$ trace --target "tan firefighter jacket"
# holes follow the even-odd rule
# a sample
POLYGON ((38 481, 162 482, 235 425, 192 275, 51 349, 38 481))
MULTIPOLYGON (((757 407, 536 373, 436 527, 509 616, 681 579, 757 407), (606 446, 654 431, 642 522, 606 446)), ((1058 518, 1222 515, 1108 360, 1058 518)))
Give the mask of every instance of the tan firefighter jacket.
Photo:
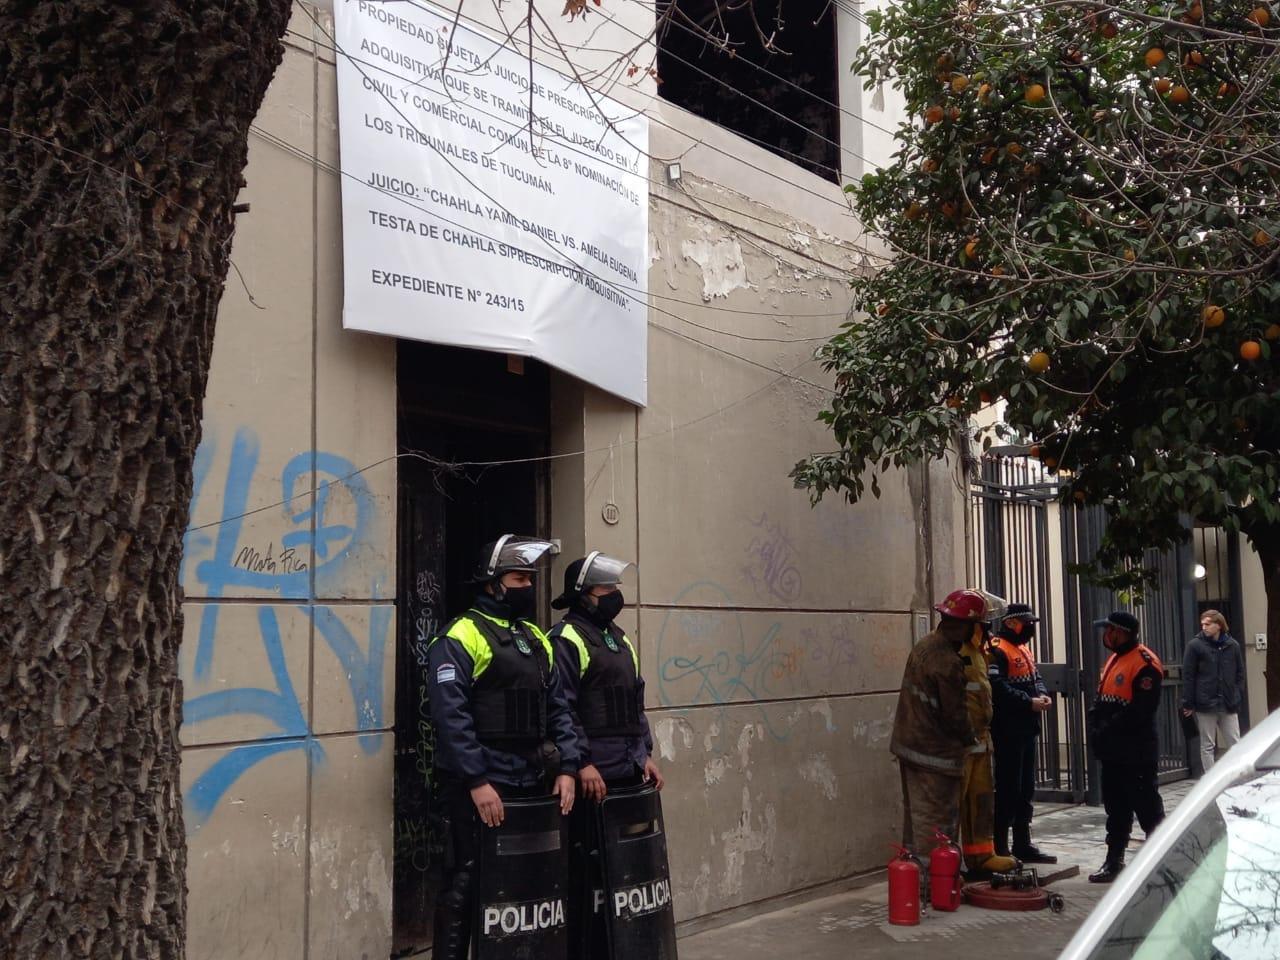
MULTIPOLYGON (((948 628, 945 635, 941 627, 928 635, 911 650, 905 669, 890 746, 891 752, 901 760, 932 771, 958 777, 962 775, 965 754, 977 741, 971 727, 967 703, 965 664, 958 652, 959 643, 972 627, 967 623, 948 628)), ((991 695, 988 687, 988 712, 991 695)))
POLYGON ((992 689, 988 677, 988 660, 981 647, 970 638, 960 647, 960 656, 964 665, 966 705, 970 726, 978 742, 970 748, 970 752, 981 753, 989 749, 993 707, 992 689))

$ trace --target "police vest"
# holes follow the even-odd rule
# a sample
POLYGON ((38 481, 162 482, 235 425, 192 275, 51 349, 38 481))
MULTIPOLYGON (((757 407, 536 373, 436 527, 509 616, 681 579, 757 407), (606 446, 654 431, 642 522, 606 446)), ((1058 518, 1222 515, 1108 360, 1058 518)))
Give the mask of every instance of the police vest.
POLYGON ((1132 703, 1134 695, 1134 680, 1139 672, 1149 666, 1154 666, 1163 677, 1163 666, 1156 654, 1144 645, 1139 643, 1132 649, 1122 654, 1112 654, 1103 668, 1098 688, 1098 701, 1104 703, 1118 703, 1126 706, 1132 703))
POLYGON ((473 609, 456 618, 444 633, 459 640, 474 660, 471 696, 472 719, 478 740, 483 744, 501 749, 512 747, 528 747, 547 739, 547 688, 552 667, 550 646, 535 624, 525 621, 507 622, 490 618, 473 609), (468 632, 467 625, 475 631, 469 636, 459 636, 468 632), (476 650, 477 642, 485 645, 476 650))
POLYGON ((1004 637, 998 637, 993 646, 1005 656, 1008 666, 1008 680, 1015 682, 1026 682, 1033 681, 1037 672, 1034 657, 1029 644, 1019 645, 1004 637))
POLYGON ((552 636, 562 637, 577 649, 580 668, 580 681, 577 700, 578 720, 588 737, 638 737, 645 734, 637 690, 638 682, 638 657, 630 639, 623 633, 612 627, 601 630, 589 623, 561 621, 552 631, 552 636))

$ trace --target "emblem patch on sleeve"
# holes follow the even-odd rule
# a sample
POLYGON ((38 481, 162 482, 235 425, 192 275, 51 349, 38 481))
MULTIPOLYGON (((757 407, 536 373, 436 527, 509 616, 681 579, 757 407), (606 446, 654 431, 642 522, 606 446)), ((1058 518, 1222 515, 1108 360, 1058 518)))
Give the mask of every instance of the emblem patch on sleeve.
POLYGON ((1153 678, 1147 677, 1140 682, 1141 689, 1150 691, 1149 690, 1153 689, 1154 683, 1153 678))
POLYGON ((436 683, 454 682, 457 678, 455 665, 450 664, 441 664, 436 671, 436 683))

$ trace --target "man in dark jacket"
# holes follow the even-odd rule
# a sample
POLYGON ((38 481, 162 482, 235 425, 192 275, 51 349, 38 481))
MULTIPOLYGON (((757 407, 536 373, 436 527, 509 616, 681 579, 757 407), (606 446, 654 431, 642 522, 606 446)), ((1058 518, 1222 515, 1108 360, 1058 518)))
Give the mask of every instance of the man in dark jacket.
POLYGON ((1094 625, 1104 630, 1103 644, 1112 653, 1101 672, 1097 695, 1088 716, 1089 741, 1100 764, 1102 796, 1106 815, 1107 857, 1101 869, 1089 876, 1089 882, 1110 883, 1121 872, 1135 814, 1148 837, 1164 817, 1163 803, 1157 787, 1157 770, 1159 750, 1156 717, 1164 671, 1158 656, 1138 640, 1139 622, 1131 613, 1117 611, 1094 625))
POLYGON ((1026 863, 1048 864, 1057 862, 1057 858, 1041 851, 1030 842, 1036 767, 1036 744, 1041 728, 1041 715, 1053 705, 1047 688, 1037 669, 1032 643, 1038 619, 1028 604, 1011 603, 998 624, 988 656, 988 676, 992 689, 994 713, 991 731, 994 745, 995 801, 995 845, 997 854, 1009 854, 1026 863), (1013 831, 1012 850, 1009 845, 1009 830, 1013 831))
POLYGON ((1199 733, 1202 770, 1206 773, 1215 762, 1217 753, 1223 753, 1237 742, 1240 736, 1238 712, 1243 702, 1245 675, 1244 659, 1240 644, 1228 633, 1227 619, 1217 610, 1207 610, 1200 617, 1201 632, 1187 644, 1184 657, 1182 711, 1185 717, 1194 715, 1199 733))
POLYGON ((967 754, 978 742, 969 720, 964 665, 959 652, 965 641, 982 636, 988 601, 977 591, 956 590, 934 608, 943 616, 937 628, 912 648, 904 672, 890 746, 899 763, 903 787, 904 819, 903 844, 927 862, 936 844, 934 834, 939 828, 955 840, 967 754))

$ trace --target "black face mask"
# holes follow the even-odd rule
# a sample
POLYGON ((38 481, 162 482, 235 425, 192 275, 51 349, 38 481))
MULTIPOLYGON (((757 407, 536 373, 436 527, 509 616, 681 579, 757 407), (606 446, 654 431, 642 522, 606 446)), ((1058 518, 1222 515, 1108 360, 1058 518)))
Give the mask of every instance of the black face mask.
POLYGON ((592 615, 602 625, 612 622, 625 606, 625 597, 620 590, 596 598, 595 606, 592 615))
POLYGON ((513 619, 526 619, 533 613, 536 605, 536 595, 534 586, 512 587, 504 588, 501 599, 510 609, 513 619))

